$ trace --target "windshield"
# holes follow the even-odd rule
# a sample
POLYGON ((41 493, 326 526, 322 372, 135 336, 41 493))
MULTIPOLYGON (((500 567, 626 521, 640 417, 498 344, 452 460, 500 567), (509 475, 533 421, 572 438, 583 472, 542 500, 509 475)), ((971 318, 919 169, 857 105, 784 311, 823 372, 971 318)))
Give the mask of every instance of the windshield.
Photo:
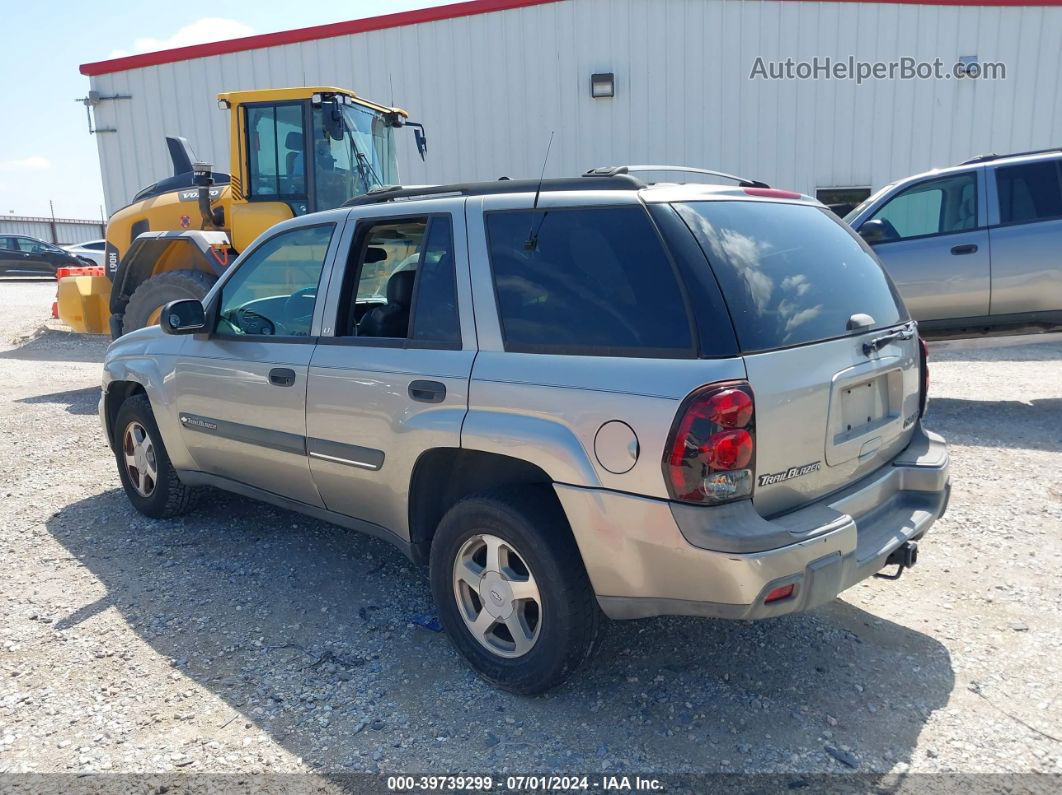
POLYGON ((880 189, 872 194, 854 208, 842 218, 845 222, 851 224, 857 216, 887 191, 891 189, 896 183, 890 183, 880 189))
POLYGON ((343 135, 338 141, 328 133, 323 114, 330 111, 327 107, 314 109, 314 181, 317 210, 339 207, 348 199, 382 186, 398 184, 397 162, 392 128, 387 125, 382 113, 358 105, 342 105, 343 135))
POLYGON ((847 335, 849 319, 856 314, 870 315, 875 329, 908 320, 908 315, 886 273, 866 244, 827 209, 815 206, 774 202, 732 201, 705 201, 674 205, 697 238, 722 288, 743 352, 778 349, 847 335))

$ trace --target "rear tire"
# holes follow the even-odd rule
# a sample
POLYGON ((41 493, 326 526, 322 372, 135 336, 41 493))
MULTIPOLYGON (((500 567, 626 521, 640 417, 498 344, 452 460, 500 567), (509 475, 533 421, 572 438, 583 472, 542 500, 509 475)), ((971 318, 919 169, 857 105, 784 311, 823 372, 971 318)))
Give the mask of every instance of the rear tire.
POLYGON ((175 270, 151 277, 139 285, 132 294, 125 309, 122 327, 123 334, 157 323, 157 318, 153 319, 152 315, 169 301, 181 299, 193 299, 202 300, 217 280, 214 275, 202 271, 192 270, 175 270))
POLYGON ((123 487, 130 501, 139 512, 152 518, 170 518, 186 513, 192 506, 195 490, 181 482, 167 454, 147 396, 143 394, 136 394, 125 400, 118 409, 114 426, 116 462, 123 487))
POLYGON ((592 655, 604 621, 565 516, 551 490, 537 487, 499 491, 462 499, 445 514, 432 541, 429 579, 441 621, 455 647, 482 677, 506 691, 527 695, 541 693, 561 683, 592 655))

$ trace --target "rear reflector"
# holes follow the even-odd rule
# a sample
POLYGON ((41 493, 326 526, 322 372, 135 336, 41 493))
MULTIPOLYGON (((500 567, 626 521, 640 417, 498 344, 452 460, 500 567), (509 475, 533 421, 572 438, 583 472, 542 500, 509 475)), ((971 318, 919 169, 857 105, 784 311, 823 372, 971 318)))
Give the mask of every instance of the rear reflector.
POLYGON ((790 585, 781 586, 772 590, 764 599, 764 603, 767 604, 789 598, 795 592, 795 584, 788 584, 790 585))
POLYGON ((744 192, 749 195, 768 198, 791 199, 801 199, 802 195, 799 193, 776 189, 748 187, 750 188, 744 188, 744 192))

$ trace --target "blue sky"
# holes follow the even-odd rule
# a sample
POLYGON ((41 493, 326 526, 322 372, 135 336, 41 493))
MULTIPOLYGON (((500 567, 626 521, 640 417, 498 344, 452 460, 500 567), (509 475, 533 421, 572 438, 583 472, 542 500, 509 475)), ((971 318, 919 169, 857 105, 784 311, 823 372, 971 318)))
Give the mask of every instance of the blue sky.
POLYGON ((47 2, 11 2, 4 9, 5 44, 0 49, 0 101, 4 110, 0 131, 0 214, 47 216, 51 198, 57 217, 99 218, 103 195, 95 139, 88 133, 84 106, 73 101, 88 94, 89 80, 78 72, 80 64, 128 54, 257 33, 265 33, 444 4, 449 0, 315 0, 301 3, 290 0, 221 0, 207 5, 152 2, 62 0, 47 2))

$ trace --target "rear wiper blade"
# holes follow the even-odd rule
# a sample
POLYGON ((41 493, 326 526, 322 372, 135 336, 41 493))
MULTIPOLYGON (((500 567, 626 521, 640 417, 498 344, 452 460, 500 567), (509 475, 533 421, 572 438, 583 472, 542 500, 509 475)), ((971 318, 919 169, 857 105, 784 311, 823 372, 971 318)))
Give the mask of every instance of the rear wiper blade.
POLYGON ((895 340, 908 340, 914 338, 914 330, 910 328, 901 328, 877 337, 863 344, 863 351, 866 357, 878 351, 887 344, 895 340))

